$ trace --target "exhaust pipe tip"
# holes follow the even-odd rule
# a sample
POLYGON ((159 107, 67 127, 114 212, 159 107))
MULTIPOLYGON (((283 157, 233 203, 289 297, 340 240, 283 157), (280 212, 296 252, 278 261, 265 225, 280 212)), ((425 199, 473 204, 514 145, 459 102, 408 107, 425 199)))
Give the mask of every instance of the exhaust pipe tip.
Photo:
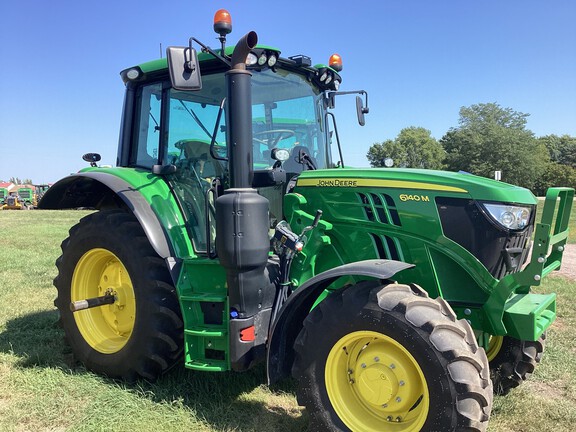
POLYGON ((257 45, 258 39, 257 32, 251 31, 245 35, 238 41, 232 54, 231 62, 232 64, 232 69, 246 70, 246 59, 250 51, 257 45))

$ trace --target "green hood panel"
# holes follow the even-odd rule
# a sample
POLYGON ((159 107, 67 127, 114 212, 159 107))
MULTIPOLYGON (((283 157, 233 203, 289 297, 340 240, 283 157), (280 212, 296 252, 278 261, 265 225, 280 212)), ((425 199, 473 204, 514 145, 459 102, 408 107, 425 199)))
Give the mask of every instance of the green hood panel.
POLYGON ((349 169, 306 171, 301 174, 296 187, 378 188, 395 189, 402 193, 411 196, 429 191, 439 192, 444 196, 460 197, 486 201, 493 201, 533 205, 537 203, 536 197, 527 189, 471 174, 442 171, 413 169, 349 169))

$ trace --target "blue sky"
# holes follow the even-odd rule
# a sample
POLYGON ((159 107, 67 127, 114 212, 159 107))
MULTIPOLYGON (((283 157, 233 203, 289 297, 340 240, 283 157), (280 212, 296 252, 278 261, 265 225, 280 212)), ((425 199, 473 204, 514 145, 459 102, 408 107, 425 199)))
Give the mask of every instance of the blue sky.
POLYGON ((369 94, 370 113, 365 127, 357 126, 353 97, 339 99, 336 113, 347 165, 368 166, 366 154, 371 144, 395 138, 403 127, 425 126, 437 140, 458 123, 460 107, 492 102, 530 115, 527 126, 538 136, 552 134, 576 136, 576 4, 575 0, 376 0, 353 2, 320 2, 295 0, 283 2, 249 0, 223 1, 141 1, 1 0, 0 7, 0 180, 12 177, 30 178, 36 182, 53 182, 87 165, 80 159, 85 152, 100 152, 105 164, 115 163, 124 87, 118 75, 121 69, 160 57, 160 46, 185 45, 191 35, 216 48, 219 44, 212 30, 213 13, 221 7, 231 11, 234 32, 228 37, 230 45, 251 29, 257 31, 260 43, 281 48, 283 57, 302 53, 311 57, 314 63, 326 63, 331 53, 340 53, 344 62, 342 90, 365 89, 369 94))

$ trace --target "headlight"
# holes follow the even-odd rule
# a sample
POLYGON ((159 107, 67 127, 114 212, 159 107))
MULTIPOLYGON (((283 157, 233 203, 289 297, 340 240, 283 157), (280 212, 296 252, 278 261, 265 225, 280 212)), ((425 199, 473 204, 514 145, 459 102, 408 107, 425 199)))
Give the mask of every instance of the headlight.
POLYGON ((530 223, 531 208, 527 207, 499 204, 493 204, 483 203, 482 205, 494 220, 503 227, 512 230, 520 230, 526 227, 530 223))
POLYGON ((251 66, 257 63, 259 60, 254 53, 250 52, 247 57, 246 61, 246 65, 251 66))
POLYGON ((283 162, 287 160, 289 160, 288 159, 290 155, 289 151, 286 149, 285 149, 276 148, 272 149, 271 154, 272 159, 283 162))

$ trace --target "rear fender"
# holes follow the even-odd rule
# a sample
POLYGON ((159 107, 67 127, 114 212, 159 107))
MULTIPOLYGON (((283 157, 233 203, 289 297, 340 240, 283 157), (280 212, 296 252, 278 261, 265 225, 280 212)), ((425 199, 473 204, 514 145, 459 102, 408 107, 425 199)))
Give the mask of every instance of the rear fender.
POLYGON ((414 267, 414 265, 396 261, 379 259, 362 261, 346 264, 326 271, 315 276, 308 280, 292 293, 282 308, 270 332, 267 357, 267 368, 269 385, 289 375, 294 359, 293 345, 303 326, 303 322, 320 294, 330 285, 339 278, 343 276, 352 276, 369 277, 382 280, 388 280, 400 271, 414 267))
POLYGON ((99 209, 110 208, 127 208, 133 213, 140 223, 151 245, 161 258, 167 259, 174 256, 174 251, 168 236, 162 224, 150 205, 141 193, 126 181, 116 176, 101 172, 83 172, 66 177, 54 184, 45 194, 38 205, 39 209, 69 209, 86 207, 99 209))

